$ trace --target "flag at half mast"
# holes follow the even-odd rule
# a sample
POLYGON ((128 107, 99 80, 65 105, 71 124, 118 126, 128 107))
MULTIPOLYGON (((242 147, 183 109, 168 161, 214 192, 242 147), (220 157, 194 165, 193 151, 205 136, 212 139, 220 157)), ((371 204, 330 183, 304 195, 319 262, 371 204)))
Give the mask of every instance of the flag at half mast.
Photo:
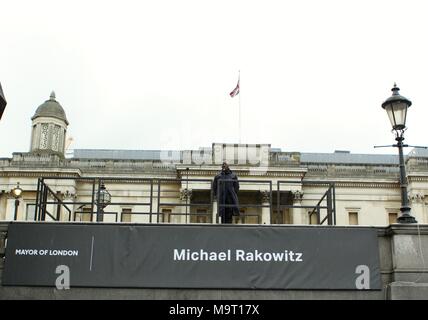
POLYGON ((240 80, 238 77, 238 82, 235 88, 231 93, 230 91, 230 95, 232 98, 239 94, 240 90, 240 80))

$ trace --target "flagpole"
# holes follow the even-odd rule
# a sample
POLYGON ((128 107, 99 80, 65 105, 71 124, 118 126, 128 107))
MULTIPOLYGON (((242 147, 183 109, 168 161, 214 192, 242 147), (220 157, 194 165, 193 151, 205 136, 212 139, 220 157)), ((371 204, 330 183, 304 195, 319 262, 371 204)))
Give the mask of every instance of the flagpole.
POLYGON ((240 69, 239 71, 238 81, 239 85, 239 92, 238 96, 239 94, 238 100, 239 98, 239 119, 238 117, 239 123, 239 144, 241 144, 241 98, 240 100, 241 92, 240 75, 240 69))

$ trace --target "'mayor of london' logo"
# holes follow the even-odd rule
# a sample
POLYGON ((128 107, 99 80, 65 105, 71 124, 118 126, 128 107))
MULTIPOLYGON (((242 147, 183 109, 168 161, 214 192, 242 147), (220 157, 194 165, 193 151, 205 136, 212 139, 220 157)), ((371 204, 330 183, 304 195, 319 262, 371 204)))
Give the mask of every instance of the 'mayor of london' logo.
POLYGON ((188 249, 173 249, 173 261, 233 261, 252 262, 256 261, 267 262, 303 262, 303 253, 299 252, 294 252, 290 250, 286 250, 278 252, 264 252, 257 250, 247 251, 239 249, 233 250, 228 249, 228 250, 218 252, 214 251, 206 251, 202 249, 195 251, 188 249))
POLYGON ((60 249, 62 250, 52 249, 15 249, 15 255, 18 256, 75 256, 79 256, 79 251, 77 250, 66 250, 60 249))

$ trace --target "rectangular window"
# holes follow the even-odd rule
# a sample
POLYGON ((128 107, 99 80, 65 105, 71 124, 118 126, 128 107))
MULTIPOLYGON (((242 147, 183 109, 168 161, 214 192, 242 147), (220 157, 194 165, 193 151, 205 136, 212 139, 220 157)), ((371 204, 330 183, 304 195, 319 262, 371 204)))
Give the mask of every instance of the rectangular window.
MULTIPOLYGON (((316 212, 313 212, 310 216, 310 224, 313 225, 317 225, 318 223, 317 215, 316 212)), ((309 215, 311 212, 313 211, 309 211, 309 215)))
POLYGON ((26 209, 26 220, 34 221, 35 219, 35 204, 27 204, 26 209))
POLYGON ((261 224, 262 222, 262 218, 261 214, 248 214, 245 220, 245 223, 248 224, 261 224))
POLYGON ((348 212, 349 221, 349 225, 356 225, 360 224, 358 222, 358 212, 348 212))
POLYGON ((240 212, 241 215, 238 217, 233 217, 235 218, 235 222, 233 223, 255 224, 260 224, 262 219, 260 214, 256 212, 248 212, 247 209, 240 208, 239 212, 240 212))
POLYGON ((291 213, 289 209, 285 209, 283 213, 283 218, 284 224, 292 224, 292 217, 291 213))
POLYGON ((123 222, 127 223, 131 222, 132 218, 132 209, 130 208, 122 208, 121 217, 121 222, 123 222))
POLYGON ((197 209, 196 221, 194 222, 199 223, 209 223, 207 211, 207 209, 197 209))
POLYGON ((172 217, 172 215, 170 215, 172 213, 172 209, 163 209, 161 210, 162 214, 162 217, 161 221, 164 222, 165 222, 169 223, 170 221, 170 216, 172 217))
POLYGON ((91 222, 92 220, 91 208, 90 207, 86 207, 82 209, 82 212, 80 212, 80 221, 87 222, 91 222))
POLYGON ((398 214, 394 212, 389 212, 391 213, 388 213, 389 224, 393 224, 398 222, 397 221, 398 214))
MULTIPOLYGON (((240 216, 233 216, 232 219, 232 223, 236 224, 240 224, 249 223, 248 220, 248 218, 250 217, 246 216, 246 209, 242 208, 240 208, 240 216)), ((221 221, 221 219, 219 216, 219 221, 221 221)))
POLYGON ((278 211, 277 209, 273 209, 272 212, 273 217, 272 218, 272 224, 283 224, 283 210, 278 211))

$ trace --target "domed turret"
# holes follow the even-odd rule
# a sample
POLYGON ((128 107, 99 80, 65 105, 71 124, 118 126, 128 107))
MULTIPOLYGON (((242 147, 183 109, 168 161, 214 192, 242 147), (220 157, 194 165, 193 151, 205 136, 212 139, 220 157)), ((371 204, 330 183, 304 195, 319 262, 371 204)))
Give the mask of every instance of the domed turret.
POLYGON ((69 124, 64 110, 62 107, 56 100, 55 92, 53 90, 50 96, 50 99, 45 101, 43 104, 38 107, 34 115, 31 119, 32 120, 36 119, 38 117, 51 117, 56 118, 63 121, 68 125, 69 124))
POLYGON ((33 117, 31 118, 32 122, 32 134, 30 152, 37 153, 52 153, 57 154, 63 157, 64 155, 64 150, 68 121, 64 110, 57 100, 54 92, 52 92, 49 100, 46 101, 38 107, 33 117))

